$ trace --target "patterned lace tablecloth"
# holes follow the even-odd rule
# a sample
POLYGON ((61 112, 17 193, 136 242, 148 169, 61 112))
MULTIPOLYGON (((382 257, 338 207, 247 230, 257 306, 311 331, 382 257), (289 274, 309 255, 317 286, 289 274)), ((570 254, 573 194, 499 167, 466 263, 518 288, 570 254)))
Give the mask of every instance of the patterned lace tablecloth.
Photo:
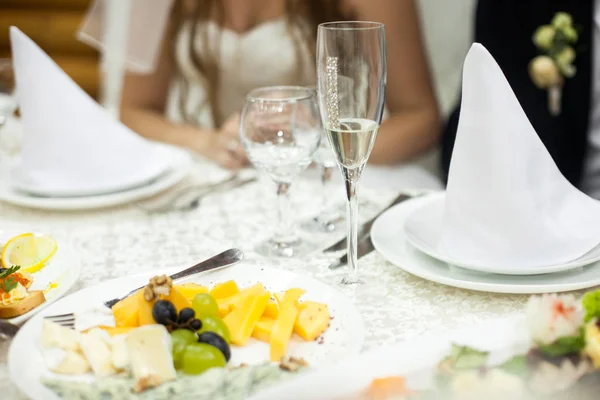
MULTIPOLYGON (((35 230, 47 232, 68 243, 81 253, 82 271, 80 280, 73 291, 110 279, 157 268, 190 265, 229 247, 239 247, 245 251, 247 258, 258 259, 252 250, 257 243, 269 237, 276 218, 274 185, 267 181, 261 181, 242 188, 210 196, 193 212, 150 215, 133 206, 86 212, 64 213, 28 210, 0 203, 0 220, 18 223, 35 230)), ((486 294, 443 286, 409 275, 386 261, 375 252, 360 260, 360 268, 372 274, 388 277, 389 293, 386 297, 355 299, 365 321, 367 330, 365 350, 417 337, 426 332, 448 330, 461 325, 469 324, 522 310, 526 296, 486 294)), ((318 252, 310 256, 296 260, 264 260, 265 264, 311 275, 335 286, 343 271, 332 272, 327 268, 330 258, 318 252)), ((314 176, 302 177, 292 189, 293 205, 297 219, 301 220, 315 215, 319 208, 318 181, 314 176)), ((23 397, 9 381, 6 362, 9 343, 4 341, 0 343, 0 399, 22 399, 23 397)), ((197 165, 190 179, 198 181, 216 181, 223 178, 224 171, 205 165, 197 165)), ((383 207, 396 194, 386 191, 365 191, 360 195, 377 207, 383 207)), ((314 237, 325 246, 341 237, 333 235, 332 237, 314 237)), ((339 202, 343 201, 340 189, 339 202)))

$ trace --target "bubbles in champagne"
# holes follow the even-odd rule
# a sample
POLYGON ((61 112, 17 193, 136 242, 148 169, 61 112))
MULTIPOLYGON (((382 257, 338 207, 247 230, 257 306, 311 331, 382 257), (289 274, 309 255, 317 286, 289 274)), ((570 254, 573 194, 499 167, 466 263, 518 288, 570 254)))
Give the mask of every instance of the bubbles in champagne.
POLYGON ((353 169, 361 167, 367 162, 376 138, 378 129, 378 124, 374 121, 366 119, 352 118, 348 119, 340 119, 339 124, 339 129, 334 129, 328 128, 327 130, 333 150, 340 164, 347 168, 353 169))

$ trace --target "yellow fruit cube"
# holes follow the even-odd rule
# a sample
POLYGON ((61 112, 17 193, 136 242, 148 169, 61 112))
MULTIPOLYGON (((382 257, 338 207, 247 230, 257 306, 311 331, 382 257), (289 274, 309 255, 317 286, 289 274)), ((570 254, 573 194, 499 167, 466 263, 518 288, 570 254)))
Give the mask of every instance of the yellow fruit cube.
POLYGON ((139 326, 139 320, 138 297, 142 296, 142 291, 139 291, 132 295, 131 295, 117 303, 112 307, 113 314, 115 321, 116 327, 135 327, 139 326))
POLYGON ((270 298, 266 308, 265 311, 264 315, 265 317, 269 317, 274 319, 278 317, 279 311, 279 304, 276 299, 270 298))
POLYGON ((252 336, 257 339, 266 343, 270 343, 270 338, 272 329, 275 322, 275 319, 269 317, 263 316, 257 323, 254 329, 252 336))
POLYGON ((246 344, 250 338, 258 321, 263 314, 270 296, 268 292, 263 289, 260 293, 247 295, 241 302, 237 304, 236 308, 227 315, 223 320, 229 328, 231 337, 231 343, 242 346, 246 344))
POLYGON ((198 284, 192 283, 185 283, 187 284, 175 285, 172 286, 177 289, 187 300, 191 302, 196 295, 202 293, 208 293, 208 288, 204 286, 198 284))
POLYGON ((312 301, 301 301, 303 302, 299 302, 298 305, 299 311, 301 311, 306 308, 310 306, 316 306, 323 307, 327 308, 328 306, 326 304, 312 301))
POLYGON ((210 294, 216 299, 226 298, 234 295, 239 293, 239 289, 235 281, 231 280, 216 285, 210 290, 210 294))
POLYGON ((280 304, 279 314, 272 328, 270 340, 270 361, 279 362, 286 355, 287 347, 293 333, 295 322, 299 312, 297 304, 298 299, 304 294, 304 290, 300 289, 289 289, 285 294, 280 304))
POLYGON ((231 296, 223 298, 217 299, 216 298, 221 318, 225 317, 229 313, 235 309, 240 303, 242 303, 247 296, 254 295, 264 292, 265 290, 264 286, 260 282, 231 296))
POLYGON ((307 341, 313 341, 326 331, 330 322, 330 315, 327 305, 313 302, 304 302, 296 320, 294 327, 294 332, 307 341))

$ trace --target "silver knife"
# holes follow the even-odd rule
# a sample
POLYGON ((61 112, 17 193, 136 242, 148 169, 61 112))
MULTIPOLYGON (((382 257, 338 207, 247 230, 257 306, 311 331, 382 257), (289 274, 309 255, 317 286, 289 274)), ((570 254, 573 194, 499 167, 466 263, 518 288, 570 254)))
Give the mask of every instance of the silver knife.
MULTIPOLYGON (((370 234, 365 237, 359 241, 358 246, 358 257, 359 259, 369 254, 375 250, 374 246, 372 242, 371 236, 370 234)), ((347 253, 338 259, 333 262, 329 267, 331 269, 336 269, 347 265, 348 261, 348 257, 347 253)))
MULTIPOLYGON (((376 219, 383 213, 392 207, 402 202, 415 197, 410 195, 405 194, 401 194, 393 200, 391 204, 386 207, 382 210, 374 217, 361 226, 358 233, 359 242, 360 244, 361 239, 370 233, 371 228, 376 219)), ((340 240, 331 246, 324 250, 325 253, 331 252, 335 252, 345 250, 347 246, 347 237, 345 237, 340 240)))

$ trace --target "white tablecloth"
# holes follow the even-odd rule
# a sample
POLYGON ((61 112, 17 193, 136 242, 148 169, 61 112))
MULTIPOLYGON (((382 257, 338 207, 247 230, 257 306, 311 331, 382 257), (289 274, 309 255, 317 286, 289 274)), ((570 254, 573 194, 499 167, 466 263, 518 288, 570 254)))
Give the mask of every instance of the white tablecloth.
MULTIPOLYGON (((114 209, 71 213, 48 212, 24 209, 0 203, 0 222, 9 220, 23 225, 24 229, 47 232, 68 243, 80 252, 82 263, 81 278, 74 291, 109 279, 163 267, 188 266, 227 248, 238 247, 244 250, 248 258, 258 258, 251 250, 259 242, 269 237, 276 218, 275 188, 271 182, 261 181, 245 187, 206 198, 194 212, 149 215, 132 205, 114 209)), ((389 295, 381 298, 355 298, 366 324, 367 332, 365 350, 420 336, 425 332, 445 330, 522 310, 526 296, 497 295, 462 290, 431 283, 409 275, 386 261, 375 252, 360 260, 360 268, 372 274, 389 277, 389 295)), ((318 252, 308 257, 297 260, 264 260, 265 264, 312 275, 332 285, 338 283, 343 270, 332 272, 327 268, 330 257, 318 252)), ((292 187, 293 206, 298 221, 313 216, 319 210, 318 181, 309 172, 292 187)), ((0 396, 3 400, 24 398, 9 381, 6 358, 9 342, 0 342, 0 396)), ((194 181, 217 180, 223 178, 223 171, 200 163, 192 175, 194 181)), ((364 190, 361 196, 381 208, 396 195, 390 191, 364 190)), ((313 237, 325 246, 342 237, 344 232, 330 237, 313 237)), ((338 200, 342 203, 342 189, 338 200)))

